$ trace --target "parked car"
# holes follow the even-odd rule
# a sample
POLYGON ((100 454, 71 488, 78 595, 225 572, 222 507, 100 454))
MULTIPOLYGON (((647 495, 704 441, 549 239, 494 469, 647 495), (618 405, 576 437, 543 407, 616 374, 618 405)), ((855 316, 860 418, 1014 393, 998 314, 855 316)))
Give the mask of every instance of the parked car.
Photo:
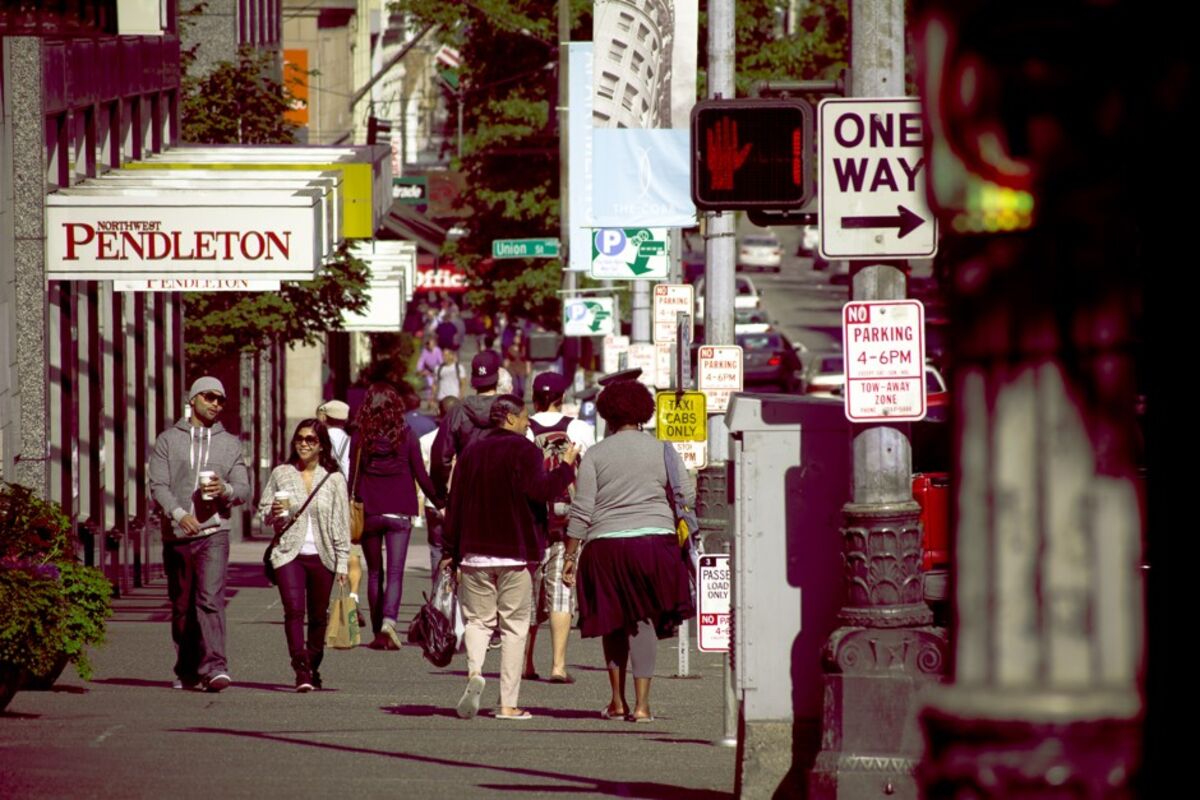
MULTIPOLYGON (((739 309, 748 310, 761 308, 761 299, 753 282, 747 276, 737 275, 735 279, 735 291, 734 304, 735 312, 739 309)), ((705 279, 702 275, 695 283, 696 314, 699 319, 703 319, 704 315, 705 291, 705 279)))
MULTIPOLYGON (((817 354, 807 362, 802 378, 802 388, 805 394, 843 395, 845 379, 843 354, 839 353, 817 354)), ((949 405, 948 387, 945 379, 939 369, 931 363, 926 363, 924 369, 926 388, 926 403, 929 417, 936 417, 938 421, 945 420, 945 413, 949 405)))
POLYGON ((845 380, 844 373, 844 360, 842 352, 835 353, 820 353, 812 355, 805 364, 801 380, 801 390, 806 394, 827 396, 840 395, 845 380))
POLYGON ((735 334, 735 341, 743 350, 743 381, 746 387, 769 385, 776 386, 782 393, 794 393, 799 387, 799 372, 803 367, 791 342, 778 330, 768 327, 765 331, 735 334))
POLYGON ((749 235, 742 237, 737 259, 737 269, 749 268, 770 270, 776 273, 781 272, 782 248, 778 237, 773 233, 749 235))
POLYGON ((811 257, 813 264, 813 269, 819 271, 827 269, 829 265, 828 261, 822 257, 819 249, 820 241, 819 225, 815 224, 802 225, 801 239, 796 254, 803 257, 811 257))
POLYGON ((770 329, 770 323, 767 313, 761 309, 741 309, 735 308, 735 334, 756 333, 763 333, 770 329))

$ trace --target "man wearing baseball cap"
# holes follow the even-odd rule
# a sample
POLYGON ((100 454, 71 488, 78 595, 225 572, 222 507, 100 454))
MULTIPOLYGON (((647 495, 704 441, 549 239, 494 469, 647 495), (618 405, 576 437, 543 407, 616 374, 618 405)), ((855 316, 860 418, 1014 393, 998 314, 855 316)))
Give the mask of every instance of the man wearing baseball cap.
POLYGON ((434 488, 443 496, 447 496, 450 472, 455 459, 473 442, 492 426, 490 415, 492 403, 498 394, 497 388, 500 377, 501 361, 499 354, 492 350, 483 350, 471 360, 470 381, 477 394, 466 398, 443 419, 432 449, 431 462, 434 488))
MULTIPOLYGON (((567 645, 574 609, 573 589, 564 585, 561 580, 564 563, 566 528, 571 496, 567 491, 547 504, 547 545, 543 559, 533 575, 533 606, 530 629, 527 641, 524 679, 538 678, 533 657, 539 625, 548 620, 551 625, 552 660, 549 678, 550 683, 574 683, 574 679, 566 670, 567 645)), ((564 375, 554 371, 546 371, 537 375, 533 382, 533 400, 536 413, 530 417, 527 437, 544 449, 559 452, 564 442, 578 446, 580 458, 595 441, 594 431, 587 422, 562 414, 563 398, 571 383, 564 375)))
POLYGON ((177 651, 175 687, 219 692, 231 684, 225 653, 225 587, 230 544, 229 535, 232 508, 248 501, 250 493, 249 478, 238 437, 226 431, 217 420, 225 408, 227 394, 220 380, 206 375, 194 381, 188 394, 190 411, 157 438, 149 466, 149 490, 162 515, 165 569, 172 612, 172 635, 177 651))

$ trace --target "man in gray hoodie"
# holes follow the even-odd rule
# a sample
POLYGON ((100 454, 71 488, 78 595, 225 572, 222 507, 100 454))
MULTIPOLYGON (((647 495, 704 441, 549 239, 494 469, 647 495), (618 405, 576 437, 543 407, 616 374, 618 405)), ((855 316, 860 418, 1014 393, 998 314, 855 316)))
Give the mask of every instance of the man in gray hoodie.
POLYGON ((230 545, 229 534, 232 507, 248 502, 250 492, 249 478, 238 437, 226 431, 217 419, 225 407, 226 395, 221 381, 207 375, 194 381, 189 392, 190 412, 157 438, 149 466, 149 489, 163 516, 164 564, 172 610, 172 635, 177 651, 175 687, 219 692, 231 684, 225 654, 225 584, 230 545))

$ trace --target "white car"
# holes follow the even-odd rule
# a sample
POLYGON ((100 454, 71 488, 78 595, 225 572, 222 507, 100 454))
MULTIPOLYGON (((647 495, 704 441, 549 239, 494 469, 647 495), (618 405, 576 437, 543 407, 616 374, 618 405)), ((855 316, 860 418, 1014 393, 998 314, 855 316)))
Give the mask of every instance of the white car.
POLYGON ((781 267, 782 249, 779 239, 774 233, 748 235, 742 237, 737 259, 737 268, 767 269, 778 273, 781 267))
MULTIPOLYGON (((735 289, 734 306, 735 310, 749 310, 761 308, 761 299, 754 284, 748 277, 737 275, 735 279, 735 289)), ((695 283, 696 313, 698 320, 703 320, 704 316, 705 290, 705 280, 702 275, 695 283)))

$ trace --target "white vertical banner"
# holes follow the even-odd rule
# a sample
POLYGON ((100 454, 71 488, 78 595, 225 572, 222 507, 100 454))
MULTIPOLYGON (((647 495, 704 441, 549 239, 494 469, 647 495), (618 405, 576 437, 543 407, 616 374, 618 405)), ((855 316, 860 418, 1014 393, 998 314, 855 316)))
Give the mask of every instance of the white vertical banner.
POLYGON ((593 162, 592 156, 593 64, 593 44, 589 42, 568 44, 569 93, 568 104, 569 151, 570 165, 568 180, 569 199, 568 204, 570 238, 568 271, 587 272, 591 266, 591 209, 593 162))
POLYGON ((595 0, 593 16, 594 49, 592 122, 596 129, 592 142, 594 161, 600 165, 592 189, 591 217, 594 227, 689 227, 695 224, 697 214, 690 195, 690 114, 696 100, 698 0, 657 0, 640 4, 614 0, 595 0))

